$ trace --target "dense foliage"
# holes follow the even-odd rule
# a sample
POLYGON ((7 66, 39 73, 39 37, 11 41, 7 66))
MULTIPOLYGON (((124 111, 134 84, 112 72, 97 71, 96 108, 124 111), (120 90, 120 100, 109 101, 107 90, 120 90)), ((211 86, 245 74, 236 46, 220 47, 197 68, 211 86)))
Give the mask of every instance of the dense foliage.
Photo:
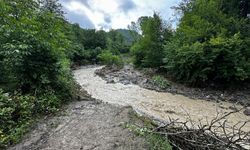
MULTIPOLYGON (((110 51, 119 58, 120 53, 125 53, 129 51, 129 46, 132 44, 127 41, 131 39, 125 39, 125 35, 121 34, 120 30, 111 30, 107 32, 102 30, 88 29, 83 29, 77 24, 72 24, 74 25, 70 25, 71 32, 69 34, 70 40, 73 41, 72 47, 72 51, 69 51, 69 55, 71 60, 77 64, 80 65, 85 65, 91 63, 99 63, 104 62, 98 58, 100 58, 101 57, 97 57, 104 51, 110 51)), ((122 30, 124 34, 125 33, 129 33, 129 31, 127 30, 122 30)))
POLYGON ((164 55, 163 54, 163 48, 164 36, 163 36, 165 31, 163 25, 163 23, 160 17, 160 16, 155 13, 152 17, 141 17, 138 21, 138 25, 142 33, 142 36, 138 40, 133 46, 131 49, 131 51, 134 56, 134 62, 136 66, 149 67, 155 67, 160 66, 163 64, 162 60, 164 55))
MULTIPOLYGON (((201 84, 213 82, 218 83, 247 82, 250 78, 250 20, 248 16, 250 3, 246 0, 185 0, 175 9, 180 13, 181 18, 175 31, 166 25, 159 15, 155 13, 152 17, 141 17, 138 21, 130 26, 131 31, 125 30, 111 30, 108 32, 102 30, 88 29, 83 29, 77 24, 70 24, 65 20, 59 0, 0 0, 0 149, 17 142, 29 126, 36 115, 46 113, 51 113, 57 111, 61 104, 71 99, 74 95, 74 82, 70 69, 71 65, 83 65, 91 63, 102 63, 108 65, 115 65, 122 66, 123 64, 120 54, 128 52, 129 48, 133 44, 130 50, 133 56, 135 66, 144 67, 164 68, 168 74, 178 81, 193 84, 201 84)), ((155 76, 153 79, 155 85, 165 89, 169 84, 167 80, 160 76, 155 76)))
POLYGON ((34 116, 40 113, 50 113, 56 111, 62 102, 70 100, 72 98, 74 89, 74 82, 70 70, 70 60, 69 60, 66 52, 69 48, 71 43, 66 37, 65 29, 68 23, 64 19, 59 5, 56 0, 50 1, 46 0, 42 1, 20 0, 0 0, 0 7, 0 79, 0 110, 0 148, 1 148, 14 143, 18 141, 34 116))
POLYGON ((108 51, 103 51, 102 53, 98 55, 98 59, 104 64, 109 66, 114 65, 119 66, 117 67, 121 67, 123 66, 123 62, 121 56, 113 54, 112 52, 108 51))
POLYGON ((160 25, 159 18, 155 15, 150 19, 147 17, 143 17, 139 19, 142 36, 133 46, 131 50, 135 58, 135 65, 140 65, 146 67, 160 67, 164 66, 168 74, 172 76, 176 80, 191 84, 198 85, 211 82, 220 83, 231 83, 248 81, 250 77, 250 20, 247 16, 247 12, 249 11, 246 6, 249 5, 247 1, 229 0, 184 0, 175 10, 180 13, 181 17, 179 24, 176 30, 166 30, 161 34, 164 30, 164 26, 160 25), (162 36, 165 42, 162 42, 161 38, 162 36), (164 44, 164 51, 162 47, 164 44))
POLYGON ((0 86, 0 149, 18 141, 29 125, 32 119, 38 114, 51 113, 57 111, 61 104, 73 98, 75 90, 75 84, 71 74, 70 67, 73 65, 82 65, 92 63, 103 63, 109 65, 116 65, 123 66, 122 58, 119 56, 121 52, 127 52, 129 43, 119 31, 115 30, 111 30, 108 32, 102 30, 88 29, 83 29, 77 24, 70 24, 65 20, 61 5, 58 0, 0 0, 0 86))
POLYGON ((207 81, 215 81, 218 83, 228 83, 232 81, 243 81, 249 79, 250 73, 250 52, 249 41, 250 37, 249 24, 249 19, 241 16, 240 9, 240 2, 232 0, 227 1, 213 0, 205 1, 207 0, 191 0, 184 8, 180 8, 183 14, 178 28, 173 39, 165 45, 166 54, 165 61, 167 69, 176 79, 192 83, 203 83, 207 81))

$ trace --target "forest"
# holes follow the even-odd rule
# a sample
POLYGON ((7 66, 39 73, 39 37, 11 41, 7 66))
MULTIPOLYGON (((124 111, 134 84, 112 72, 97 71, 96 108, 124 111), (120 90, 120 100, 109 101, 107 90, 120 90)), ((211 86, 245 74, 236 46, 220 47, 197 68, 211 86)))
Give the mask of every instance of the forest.
POLYGON ((194 87, 207 86, 213 84, 224 87, 240 85, 249 83, 250 77, 250 5, 248 0, 184 0, 174 8, 180 18, 176 27, 163 19, 157 11, 151 16, 141 16, 137 22, 132 22, 127 29, 112 29, 108 31, 92 29, 83 29, 77 24, 71 24, 64 16, 61 4, 56 0, 0 0, 0 149, 18 143, 29 128, 35 121, 40 116, 56 113, 62 105, 76 99, 77 91, 77 86, 71 70, 83 65, 98 64, 124 66, 123 56, 127 56, 131 58, 133 65, 137 68, 156 68, 168 76, 172 81, 194 87))

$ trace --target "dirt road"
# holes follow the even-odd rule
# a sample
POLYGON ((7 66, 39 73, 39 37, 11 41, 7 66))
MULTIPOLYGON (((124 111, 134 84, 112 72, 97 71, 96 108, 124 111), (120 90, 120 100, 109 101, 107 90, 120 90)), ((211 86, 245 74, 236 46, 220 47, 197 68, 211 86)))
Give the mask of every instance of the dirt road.
POLYGON ((81 101, 79 102, 74 102, 64 108, 65 109, 60 115, 47 119, 41 121, 35 128, 32 132, 27 135, 22 142, 14 147, 8 149, 11 150, 115 150, 142 150, 147 149, 147 143, 144 139, 134 135, 135 134, 121 126, 125 123, 130 121, 129 112, 133 110, 128 107, 119 107, 108 104, 101 103, 96 101, 81 101))

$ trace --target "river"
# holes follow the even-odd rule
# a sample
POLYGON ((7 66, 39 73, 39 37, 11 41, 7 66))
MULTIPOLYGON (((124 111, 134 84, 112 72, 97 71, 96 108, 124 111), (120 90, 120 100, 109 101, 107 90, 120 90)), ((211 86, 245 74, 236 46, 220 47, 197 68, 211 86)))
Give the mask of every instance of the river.
MULTIPOLYGON (((242 106, 226 102, 222 102, 218 103, 211 101, 199 100, 191 99, 187 97, 180 95, 175 95, 168 93, 158 92, 142 88, 137 85, 132 84, 126 85, 119 83, 115 83, 109 84, 100 77, 95 74, 95 70, 100 69, 102 66, 94 66, 90 67, 82 67, 79 69, 74 71, 74 76, 76 80, 92 97, 100 100, 104 102, 110 103, 116 105, 128 106, 132 106, 135 111, 142 115, 145 115, 161 122, 167 122, 169 118, 175 119, 179 119, 182 121, 184 121, 191 118, 194 122, 202 121, 200 122, 205 123, 215 117, 218 113, 221 115, 231 111, 230 107, 242 108, 242 106)), ((233 114, 226 118, 229 125, 233 125, 239 122, 249 121, 250 117, 243 114, 243 111, 233 114)), ((250 122, 243 128, 246 132, 250 130, 250 122)))

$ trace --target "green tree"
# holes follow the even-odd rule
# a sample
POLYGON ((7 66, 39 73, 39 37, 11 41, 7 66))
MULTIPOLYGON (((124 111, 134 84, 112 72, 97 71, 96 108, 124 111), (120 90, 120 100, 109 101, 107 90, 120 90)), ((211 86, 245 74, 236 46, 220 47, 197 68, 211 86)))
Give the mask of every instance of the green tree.
POLYGON ((178 80, 194 84, 204 83, 210 81, 221 83, 228 83, 236 81, 243 81, 249 79, 250 72, 249 71, 250 67, 249 36, 249 30, 246 28, 249 27, 249 20, 241 16, 240 13, 239 1, 231 0, 227 1, 219 0, 192 0, 183 2, 179 7, 175 8, 182 13, 179 25, 171 40, 165 45, 165 67, 170 74, 178 80))
POLYGON ((124 49, 125 45, 125 40, 121 33, 120 33, 116 30, 112 30, 114 29, 110 30, 107 34, 107 49, 108 49, 114 53, 114 54, 118 54, 124 49))
POLYGON ((163 51, 164 35, 166 30, 160 17, 158 14, 154 13, 153 17, 141 17, 138 21, 142 35, 140 39, 135 43, 131 49, 133 56, 134 54, 135 59, 135 63, 137 66, 150 67, 158 67, 162 65, 163 63, 162 58, 163 60, 163 51))

